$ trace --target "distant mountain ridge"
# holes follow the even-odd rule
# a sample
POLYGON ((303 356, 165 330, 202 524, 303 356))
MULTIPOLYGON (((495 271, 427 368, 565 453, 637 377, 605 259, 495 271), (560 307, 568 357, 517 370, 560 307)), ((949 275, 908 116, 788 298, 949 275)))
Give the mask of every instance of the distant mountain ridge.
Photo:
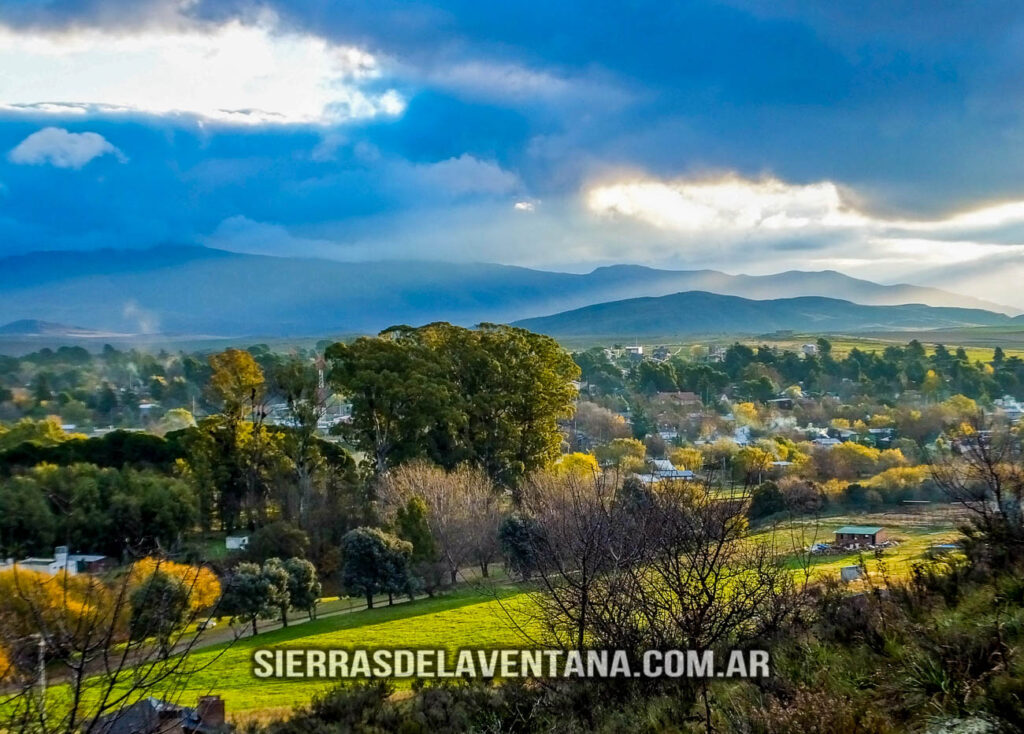
POLYGON ((33 319, 23 319, 2 325, 0 325, 0 335, 9 336, 45 336, 49 337, 58 336, 91 337, 114 336, 109 332, 99 332, 89 329, 33 319))
POLYGON ((730 275, 713 270, 671 271, 631 265, 604 266, 584 275, 491 264, 396 261, 351 263, 329 260, 243 254, 199 247, 170 245, 148 249, 32 253, 0 260, 0 320, 34 320, 80 324, 103 332, 292 336, 374 332, 397 323, 420 324, 441 319, 469 326, 482 321, 509 322, 621 299, 661 296, 686 291, 702 291, 760 299, 823 295, 871 305, 918 303, 1013 312, 1006 307, 939 290, 908 285, 881 285, 832 271, 812 272, 791 271, 769 276, 730 275))
POLYGON ((760 334, 786 330, 823 333, 1009 325, 1024 321, 1022 317, 1012 318, 1007 315, 984 310, 911 304, 888 306, 859 305, 845 300, 815 296, 766 300, 756 300, 697 291, 658 297, 629 299, 593 305, 548 316, 517 321, 515 325, 556 337, 610 337, 623 339, 683 335, 727 333, 734 334, 760 334))

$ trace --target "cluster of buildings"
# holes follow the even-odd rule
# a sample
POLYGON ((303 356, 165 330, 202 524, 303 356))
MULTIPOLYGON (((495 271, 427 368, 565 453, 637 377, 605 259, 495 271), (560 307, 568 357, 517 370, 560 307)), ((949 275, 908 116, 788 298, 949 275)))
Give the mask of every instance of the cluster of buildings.
POLYGON ((11 558, 0 561, 0 571, 16 567, 22 570, 28 570, 53 575, 64 572, 70 575, 76 575, 82 573, 100 573, 110 570, 116 566, 116 559, 100 554, 69 554, 67 546, 59 546, 54 549, 53 557, 30 557, 19 560, 11 558))

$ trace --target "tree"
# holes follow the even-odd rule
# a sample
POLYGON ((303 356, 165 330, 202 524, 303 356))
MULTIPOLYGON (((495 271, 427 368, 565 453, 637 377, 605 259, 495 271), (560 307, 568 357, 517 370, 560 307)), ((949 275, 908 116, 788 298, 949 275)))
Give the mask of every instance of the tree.
POLYGON ((558 422, 571 416, 576 392, 573 382, 580 370, 553 339, 513 327, 483 324, 473 331, 438 322, 420 328, 394 327, 374 339, 362 338, 348 345, 336 344, 327 349, 332 385, 352 399, 353 419, 348 431, 354 441, 369 454, 378 473, 414 457, 426 457, 450 470, 466 461, 483 469, 494 481, 513 486, 525 475, 552 462, 558 456, 562 438, 558 422))
POLYGON ((412 552, 412 544, 375 528, 360 527, 348 532, 342 539, 343 566, 342 571, 342 582, 346 589, 362 594, 366 597, 367 607, 373 609, 373 597, 375 593, 393 591, 400 580, 400 573, 412 552), (404 565, 400 558, 404 556, 406 560, 404 565))
POLYGON ((751 494, 751 501, 747 513, 750 520, 756 520, 784 511, 786 507, 786 500, 783 494, 775 482, 768 481, 756 487, 751 494))
POLYGON ((230 577, 222 598, 221 607, 223 612, 230 615, 247 619, 251 622, 253 635, 258 635, 257 619, 262 616, 268 616, 273 611, 279 610, 282 599, 287 597, 287 573, 272 566, 269 573, 255 563, 243 562, 236 567, 230 577))
POLYGON ((637 462, 642 463, 646 455, 646 448, 642 442, 635 438, 618 438, 607 444, 596 448, 595 453, 597 459, 601 465, 622 468, 627 465, 635 466, 637 462))
POLYGON ((442 468, 423 461, 417 461, 402 466, 387 475, 379 485, 379 492, 386 513, 391 517, 413 497, 421 497, 427 505, 427 520, 440 557, 447 568, 451 584, 455 584, 460 568, 469 563, 476 563, 485 577, 488 572, 488 565, 497 553, 497 531, 501 516, 498 490, 482 469, 463 467, 447 472, 442 468))
POLYGON ((0 661, 0 673, 4 678, 3 703, 0 707, 0 731, 45 734, 67 734, 97 730, 97 722, 122 710, 141 698, 153 696, 174 702, 191 679, 220 656, 198 661, 192 655, 202 633, 191 624, 200 616, 193 606, 182 604, 181 586, 174 574, 141 574, 148 582, 137 586, 140 575, 133 565, 115 578, 102 578, 89 574, 47 574, 16 568, 0 572, 0 656, 7 656, 7 663, 0 661), (48 665, 43 672, 62 671, 58 696, 39 696, 46 680, 38 663, 40 654, 48 665), (165 620, 160 602, 170 605, 165 620))
POLYGON ((279 610, 283 628, 288 626, 288 609, 292 604, 290 596, 291 577, 283 561, 279 558, 270 558, 265 561, 261 570, 261 575, 266 585, 268 596, 268 605, 279 610))
POLYGON ((432 595, 438 584, 435 578, 438 561, 440 557, 428 520, 428 508, 426 502, 420 496, 412 496, 404 506, 397 508, 395 520, 396 535, 400 538, 412 544, 412 551, 410 561, 413 569, 423 581, 428 594, 432 595))
POLYGON ((251 534, 245 550, 245 556, 250 560, 261 564, 271 558, 306 557, 309 547, 309 537, 304 531, 284 521, 277 521, 264 526, 251 534))
POLYGON ((556 474, 571 474, 581 476, 591 476, 601 471, 600 467, 596 458, 592 454, 586 453, 577 452, 563 455, 555 462, 552 468, 556 474))
POLYGON ((166 657, 170 654, 173 635, 186 623, 189 611, 188 591, 178 580, 163 572, 155 571, 130 596, 133 631, 139 638, 154 637, 157 641, 162 655, 166 657))
POLYGON ((1001 565, 1008 565, 1024 557, 1024 457, 1019 434, 1003 427, 984 432, 979 421, 974 425, 956 432, 952 445, 940 450, 932 469, 933 479, 950 500, 962 506, 968 514, 968 537, 1001 565))
POLYGON ((224 413, 232 420, 241 420, 246 413, 255 411, 263 397, 265 388, 265 378, 262 370, 249 352, 232 348, 210 356, 208 360, 212 371, 208 386, 212 397, 222 405, 224 413))
POLYGON ((288 594, 291 606, 297 609, 305 610, 311 620, 316 618, 316 609, 322 589, 317 573, 316 567, 308 560, 293 557, 284 562, 284 567, 288 575, 288 594))
POLYGON ((346 431, 356 445, 368 455, 376 472, 382 473, 392 465, 421 454, 424 449, 424 436, 432 422, 440 420, 445 423, 456 420, 451 414, 456 398, 442 379, 437 365, 424 347, 399 342, 392 338, 370 338, 362 337, 349 344, 337 343, 327 349, 325 355, 331 364, 330 381, 335 388, 348 396, 352 404, 352 420, 346 431))
POLYGON ((324 395, 319 382, 320 374, 314 365, 298 358, 292 358, 276 368, 274 377, 277 388, 285 397, 292 430, 288 432, 285 444, 294 465, 298 489, 298 518, 300 523, 304 524, 313 505, 313 473, 319 458, 316 434, 319 422, 326 410, 324 395))
POLYGON ((501 524, 499 531, 499 540, 510 572, 518 575, 525 580, 529 578, 539 569, 540 559, 535 549, 542 540, 542 530, 538 522, 531 517, 518 513, 514 513, 506 518, 501 524))
POLYGON ((697 472, 702 469, 704 461, 704 455, 698 448, 692 447, 680 447, 672 450, 669 455, 674 466, 681 469, 697 472))
MULTIPOLYGON (((228 349, 221 353, 211 355, 208 360, 212 371, 208 386, 211 396, 221 404, 225 419, 223 428, 225 435, 222 439, 228 449, 224 453, 237 463, 237 470, 242 483, 233 482, 229 487, 243 492, 243 498, 261 504, 262 494, 258 489, 265 452, 270 442, 263 425, 267 412, 263 404, 265 393, 265 379, 262 369, 249 352, 237 349, 228 349)), ((229 516, 229 530, 235 520, 232 506, 226 506, 229 516)), ((232 497, 233 502, 239 497, 232 497)))

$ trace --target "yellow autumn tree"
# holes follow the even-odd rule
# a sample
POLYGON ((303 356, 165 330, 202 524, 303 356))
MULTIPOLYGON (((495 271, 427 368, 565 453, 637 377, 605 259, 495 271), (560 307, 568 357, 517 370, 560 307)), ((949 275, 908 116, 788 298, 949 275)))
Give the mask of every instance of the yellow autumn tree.
POLYGON ((745 402, 734 405, 733 414, 737 425, 742 426, 749 426, 754 427, 759 425, 759 418, 756 406, 750 402, 745 402))
POLYGON ((598 460, 602 465, 611 466, 622 468, 623 463, 629 459, 642 463, 646 455, 646 448, 642 442, 634 438, 619 438, 595 449, 595 453, 598 460))
POLYGON ((563 455, 553 464, 553 469, 556 474, 560 476, 566 476, 591 477, 601 472, 597 459, 592 454, 579 452, 575 452, 563 455))
POLYGON ((187 593, 190 610, 195 612, 212 608, 221 596, 221 585, 216 575, 208 568, 147 557, 135 563, 131 571, 131 584, 136 587, 144 585, 155 572, 160 572, 177 581, 187 593))
POLYGON ((922 383, 922 392, 929 397, 935 397, 943 387, 943 379, 933 370, 928 370, 922 383))
POLYGON ((88 635, 100 628, 121 631, 128 620, 120 614, 116 598, 101 580, 89 574, 71 575, 60 573, 53 575, 16 567, 0 572, 0 619, 4 619, 2 632, 14 639, 29 636, 42 627, 51 630, 57 630, 73 639, 77 635, 88 635))
POLYGON ((236 419, 241 419, 247 406, 251 406, 263 398, 265 386, 265 379, 261 368, 249 352, 233 348, 210 356, 208 360, 213 371, 208 386, 213 397, 222 403, 225 414, 236 419))
POLYGON ((670 459, 676 468, 692 471, 698 471, 703 467, 704 455, 699 449, 692 447, 681 447, 673 449, 670 453, 670 459))

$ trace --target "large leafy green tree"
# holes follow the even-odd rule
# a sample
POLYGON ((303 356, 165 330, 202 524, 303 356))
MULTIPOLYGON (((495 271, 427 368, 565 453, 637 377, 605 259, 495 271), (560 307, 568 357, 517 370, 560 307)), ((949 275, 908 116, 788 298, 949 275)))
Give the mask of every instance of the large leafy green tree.
POLYGON ((408 565, 412 552, 412 544, 375 528, 361 527, 348 532, 342 540, 342 554, 344 559, 342 582, 347 590, 365 595, 368 608, 373 608, 373 595, 382 592, 394 593, 409 585, 408 565))
POLYGON ((253 563, 241 563, 235 569, 224 591, 219 609, 226 614, 247 619, 251 622, 253 635, 258 634, 258 619, 280 610, 282 604, 288 604, 288 574, 281 565, 279 559, 274 559, 276 563, 269 562, 262 567, 253 563))
POLYGON ((561 439, 558 421, 571 415, 577 390, 572 383, 581 372, 570 356, 550 338, 514 327, 484 324, 472 330, 438 322, 419 328, 395 327, 374 338, 362 338, 348 345, 338 344, 328 347, 327 358, 332 362, 331 379, 336 388, 349 396, 353 404, 352 439, 371 456, 378 473, 412 457, 425 456, 450 469, 466 461, 483 468, 494 480, 513 485, 526 474, 551 462, 558 456, 561 439))

